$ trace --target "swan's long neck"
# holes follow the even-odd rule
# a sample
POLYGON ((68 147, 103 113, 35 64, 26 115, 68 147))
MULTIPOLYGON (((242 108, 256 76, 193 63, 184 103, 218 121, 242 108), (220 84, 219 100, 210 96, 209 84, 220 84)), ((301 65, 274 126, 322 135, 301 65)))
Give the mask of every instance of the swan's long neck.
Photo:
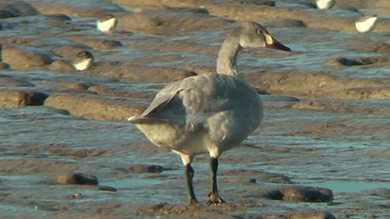
POLYGON ((236 66, 236 61, 238 53, 242 48, 239 43, 239 41, 238 37, 237 37, 232 34, 230 34, 226 39, 222 45, 221 49, 219 51, 217 62, 217 73, 230 75, 235 76, 237 75, 236 66))

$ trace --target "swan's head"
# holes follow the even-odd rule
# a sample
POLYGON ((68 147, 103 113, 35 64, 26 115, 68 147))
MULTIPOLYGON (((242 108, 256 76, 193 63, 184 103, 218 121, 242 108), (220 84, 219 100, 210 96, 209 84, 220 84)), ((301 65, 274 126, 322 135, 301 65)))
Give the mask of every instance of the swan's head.
POLYGON ((269 32, 262 26, 256 23, 252 22, 247 22, 240 24, 240 27, 236 30, 239 35, 239 42, 240 46, 244 48, 265 47, 286 51, 290 51, 291 53, 291 49, 285 46, 273 38, 269 32))

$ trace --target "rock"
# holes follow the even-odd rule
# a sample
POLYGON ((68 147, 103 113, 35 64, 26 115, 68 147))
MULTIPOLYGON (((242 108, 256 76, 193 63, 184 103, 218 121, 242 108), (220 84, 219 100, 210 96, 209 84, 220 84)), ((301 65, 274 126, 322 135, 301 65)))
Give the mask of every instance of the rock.
POLYGON ((57 177, 56 182, 63 185, 77 184, 82 185, 98 185, 98 178, 90 174, 84 173, 85 174, 79 173, 73 173, 75 174, 70 173, 67 174, 62 174, 57 177))
POLYGON ((30 16, 39 15, 39 12, 29 4, 21 1, 1 1, 0 4, 0 19, 15 17, 26 16, 30 16))
POLYGON ((78 94, 73 94, 55 94, 47 98, 44 105, 48 107, 52 107, 56 108, 65 109, 69 111, 73 116, 77 116, 82 117, 89 119, 105 121, 126 121, 129 117, 138 115, 146 108, 143 104, 131 102, 131 101, 121 98, 115 98, 117 99, 96 96, 92 95, 78 94))
POLYGON ((40 92, 32 91, 14 90, 0 89, 0 107, 17 107, 34 106, 43 105, 44 100, 48 97, 48 95, 44 93, 40 92))
POLYGON ((282 187, 276 190, 271 191, 266 194, 265 193, 265 197, 270 198, 268 199, 283 200, 289 202, 333 202, 333 194, 331 190, 326 188, 311 187, 297 186, 285 186, 287 187, 282 187))
POLYGON ((8 63, 12 69, 28 69, 45 65, 52 63, 53 60, 52 55, 45 51, 44 50, 31 47, 22 46, 13 44, 3 44, 2 46, 1 57, 2 61, 8 63))
POLYGON ((130 165, 132 166, 128 167, 128 170, 133 173, 160 173, 165 170, 164 167, 157 165, 144 165, 136 164, 134 165, 130 165))

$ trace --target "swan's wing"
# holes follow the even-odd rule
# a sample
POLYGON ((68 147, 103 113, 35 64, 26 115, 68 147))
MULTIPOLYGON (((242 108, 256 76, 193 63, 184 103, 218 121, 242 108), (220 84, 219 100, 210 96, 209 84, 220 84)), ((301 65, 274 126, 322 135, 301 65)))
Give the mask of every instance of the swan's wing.
POLYGON ((243 81, 234 77, 217 74, 208 74, 187 78, 181 81, 175 82, 160 90, 148 108, 142 113, 140 117, 131 120, 132 123, 153 123, 166 122, 177 125, 189 131, 204 130, 208 130, 211 140, 217 142, 232 138, 236 135, 241 133, 246 136, 252 129, 253 120, 259 121, 259 101, 261 102, 257 94, 243 81))
POLYGON ((147 109, 138 117, 130 120, 130 122, 135 123, 145 120, 164 120, 168 122, 183 126, 189 125, 192 126, 198 126, 206 121, 208 117, 218 109, 218 104, 216 102, 220 101, 216 92, 218 92, 218 74, 208 74, 199 76, 191 77, 172 83, 158 92, 156 96, 147 109))

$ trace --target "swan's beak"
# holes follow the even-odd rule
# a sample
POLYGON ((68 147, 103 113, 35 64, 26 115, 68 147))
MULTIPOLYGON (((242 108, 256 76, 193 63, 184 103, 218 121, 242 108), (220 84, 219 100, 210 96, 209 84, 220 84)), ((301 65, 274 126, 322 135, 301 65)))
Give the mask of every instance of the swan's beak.
POLYGON ((286 51, 292 52, 291 51, 291 49, 287 47, 273 38, 271 35, 267 34, 265 35, 266 37, 266 47, 273 49, 281 50, 286 51))

